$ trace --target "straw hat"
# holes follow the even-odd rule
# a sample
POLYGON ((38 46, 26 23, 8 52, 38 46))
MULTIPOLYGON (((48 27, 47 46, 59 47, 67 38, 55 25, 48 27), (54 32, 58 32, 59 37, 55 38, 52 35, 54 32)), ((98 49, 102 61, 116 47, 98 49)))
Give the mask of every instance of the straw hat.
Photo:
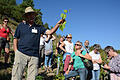
POLYGON ((35 14, 33 15, 37 15, 37 13, 31 8, 33 7, 28 7, 25 9, 25 13, 23 15, 24 18, 26 15, 26 14, 33 13, 35 14))

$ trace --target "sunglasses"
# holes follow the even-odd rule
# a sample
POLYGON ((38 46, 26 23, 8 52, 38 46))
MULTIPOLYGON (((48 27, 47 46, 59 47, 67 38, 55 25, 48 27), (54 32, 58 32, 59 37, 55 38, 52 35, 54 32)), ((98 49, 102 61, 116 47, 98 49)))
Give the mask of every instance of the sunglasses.
POLYGON ((69 38, 73 38, 71 37, 66 37, 69 38))
POLYGON ((105 53, 109 54, 109 52, 110 50, 105 53))
POLYGON ((5 21, 3 22, 7 22, 9 21, 5 21))
POLYGON ((77 46, 81 46, 83 45, 77 44, 74 45, 77 46))

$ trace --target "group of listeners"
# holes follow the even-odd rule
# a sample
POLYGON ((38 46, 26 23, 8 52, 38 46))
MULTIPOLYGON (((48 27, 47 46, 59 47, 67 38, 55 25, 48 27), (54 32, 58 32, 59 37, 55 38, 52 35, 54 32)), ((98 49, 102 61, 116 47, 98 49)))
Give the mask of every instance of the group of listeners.
MULTIPOLYGON (((94 50, 90 51, 89 42, 87 39, 84 43, 84 47, 82 43, 83 42, 77 41, 74 46, 71 40, 72 40, 72 35, 70 34, 68 34, 66 38, 62 37, 60 38, 60 42, 58 42, 57 47, 57 52, 60 53, 60 51, 63 55, 63 61, 64 67, 63 71, 64 71, 65 80, 66 80, 71 77, 72 77, 73 80, 74 80, 75 76, 79 75, 80 76, 80 80, 99 80, 100 78, 100 70, 102 62, 103 62, 101 57, 100 52, 101 46, 99 44, 95 44, 93 45, 93 49, 94 50), (93 65, 93 69, 88 69, 86 68, 82 59, 82 58, 87 59, 92 61, 93 65)), ((110 72, 110 79, 113 80, 120 80, 120 54, 117 53, 112 46, 106 46, 104 50, 107 55, 109 60, 110 60, 109 64, 105 64, 102 68, 110 72)))
MULTIPOLYGON (((27 7, 25 10, 25 14, 23 16, 25 19, 25 21, 19 24, 15 32, 15 36, 12 31, 8 26, 7 24, 9 20, 6 18, 3 19, 3 24, 0 24, 0 54, 2 49, 6 50, 5 51, 5 63, 9 62, 8 61, 9 53, 9 34, 10 32, 13 36, 14 35, 14 42, 13 40, 14 45, 15 57, 12 72, 12 80, 22 80, 23 73, 26 65, 28 65, 27 78, 27 80, 34 80, 38 73, 38 66, 41 67, 42 67, 48 72, 52 71, 52 67, 51 62, 53 55, 53 40, 55 40, 56 39, 54 35, 53 34, 58 28, 59 26, 65 22, 64 18, 57 22, 57 24, 50 30, 45 29, 43 26, 35 24, 34 21, 37 14, 36 13, 31 7, 27 7)), ((82 42, 78 41, 74 45, 72 41, 72 36, 73 35, 69 34, 65 37, 61 37, 59 42, 57 44, 55 53, 58 54, 63 55, 63 62, 64 66, 63 70, 65 78, 65 80, 66 80, 71 77, 72 77, 73 80, 78 75, 80 76, 80 80, 99 80, 100 72, 100 65, 102 62, 102 58, 101 58, 99 50, 101 49, 101 46, 99 44, 95 44, 93 45, 93 49, 94 50, 90 51, 89 42, 88 40, 85 41, 83 46, 82 42), (92 61, 93 65, 93 69, 87 69, 84 64, 83 59, 86 59, 92 61)), ((112 46, 106 46, 104 50, 110 60, 109 64, 104 64, 106 65, 102 66, 105 70, 109 70, 110 72, 110 74, 111 80, 120 80, 120 54, 117 53, 112 46)))

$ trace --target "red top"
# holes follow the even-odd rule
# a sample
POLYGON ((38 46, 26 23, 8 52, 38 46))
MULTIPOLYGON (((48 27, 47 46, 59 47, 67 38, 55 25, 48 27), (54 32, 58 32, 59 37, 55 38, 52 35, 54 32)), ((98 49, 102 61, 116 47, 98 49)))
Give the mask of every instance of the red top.
POLYGON ((8 36, 10 32, 9 28, 7 28, 7 31, 5 28, 1 28, 0 31, 0 37, 7 38, 7 36, 8 36))

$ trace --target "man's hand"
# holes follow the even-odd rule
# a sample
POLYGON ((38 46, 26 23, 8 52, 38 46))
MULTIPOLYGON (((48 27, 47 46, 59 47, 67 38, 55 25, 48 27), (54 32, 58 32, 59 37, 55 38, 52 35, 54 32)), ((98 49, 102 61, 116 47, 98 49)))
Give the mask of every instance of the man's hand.
POLYGON ((57 24, 63 24, 65 21, 65 19, 60 19, 62 20, 59 20, 57 24))
POLYGON ((51 30, 47 30, 46 33, 46 34, 50 35, 56 32, 56 31, 59 27, 61 23, 62 25, 65 21, 65 19, 60 19, 62 20, 59 20, 55 26, 55 28, 54 26, 51 30))

